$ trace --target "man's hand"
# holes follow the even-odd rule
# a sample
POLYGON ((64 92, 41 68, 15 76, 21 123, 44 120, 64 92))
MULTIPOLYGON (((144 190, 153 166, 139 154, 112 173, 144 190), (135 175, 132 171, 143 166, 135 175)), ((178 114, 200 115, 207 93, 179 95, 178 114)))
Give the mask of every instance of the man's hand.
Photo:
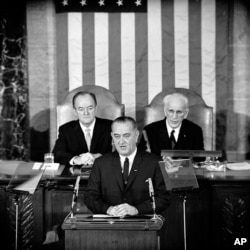
POLYGON ((77 165, 89 165, 93 164, 93 163, 95 159, 94 155, 88 152, 89 153, 84 153, 74 158, 74 164, 77 165))
POLYGON ((133 206, 130 205, 126 203, 125 203, 115 206, 108 207, 110 208, 107 210, 107 214, 114 216, 117 216, 122 218, 126 216, 127 215, 136 215, 138 214, 138 210, 133 206))

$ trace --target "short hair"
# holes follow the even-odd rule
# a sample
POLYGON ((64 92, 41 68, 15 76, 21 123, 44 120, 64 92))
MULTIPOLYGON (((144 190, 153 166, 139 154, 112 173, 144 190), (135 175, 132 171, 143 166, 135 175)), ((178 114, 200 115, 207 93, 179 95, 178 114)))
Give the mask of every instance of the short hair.
POLYGON ((137 124, 134 118, 127 116, 119 116, 121 117, 117 117, 112 123, 111 128, 113 128, 113 125, 116 123, 124 123, 128 122, 132 124, 133 128, 133 129, 137 130, 137 124))
POLYGON ((78 96, 83 96, 87 95, 91 96, 94 101, 96 107, 97 105, 97 100, 95 94, 91 92, 85 91, 81 91, 77 92, 73 97, 72 102, 73 107, 75 107, 75 101, 78 96))
POLYGON ((173 94, 166 95, 163 100, 164 107, 165 105, 166 107, 169 103, 171 98, 179 98, 183 100, 185 104, 186 108, 188 108, 189 104, 188 98, 184 95, 181 93, 171 93, 173 94))

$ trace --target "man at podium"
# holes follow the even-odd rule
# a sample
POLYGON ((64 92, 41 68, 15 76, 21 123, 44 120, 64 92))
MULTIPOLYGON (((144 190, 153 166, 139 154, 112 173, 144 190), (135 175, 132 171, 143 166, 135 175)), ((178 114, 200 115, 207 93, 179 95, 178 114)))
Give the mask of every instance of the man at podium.
POLYGON ((113 216, 123 217, 127 215, 148 214, 153 214, 152 200, 150 196, 148 179, 151 178, 154 190, 155 212, 160 213, 168 207, 170 200, 170 196, 166 189, 162 174, 158 163, 161 159, 160 157, 144 151, 138 151, 136 145, 139 134, 135 120, 132 117, 119 117, 113 121, 111 134, 116 150, 116 151, 102 156, 96 159, 92 168, 84 198, 85 203, 90 210, 96 214, 107 214, 113 216))

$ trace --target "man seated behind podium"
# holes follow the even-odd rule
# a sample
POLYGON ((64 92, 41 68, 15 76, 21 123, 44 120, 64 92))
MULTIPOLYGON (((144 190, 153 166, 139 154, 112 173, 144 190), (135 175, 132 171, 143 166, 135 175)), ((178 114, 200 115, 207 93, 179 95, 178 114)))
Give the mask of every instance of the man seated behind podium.
POLYGON ((94 94, 90 92, 82 92, 84 91, 76 93, 73 97, 72 102, 75 114, 78 118, 78 120, 71 121, 59 127, 59 135, 54 147, 53 152, 55 156, 55 161, 61 164, 66 165, 80 165, 93 164, 94 160, 103 154, 107 153, 112 151, 111 126, 112 122, 111 120, 103 119, 96 117, 97 102, 96 98, 94 94))
POLYGON ((167 191, 160 168, 158 164, 161 158, 145 151, 138 151, 136 145, 139 133, 135 120, 130 117, 120 117, 112 122, 112 137, 116 151, 102 156, 95 160, 89 179, 84 198, 85 203, 90 210, 96 214, 105 214, 122 217, 127 215, 148 214, 152 214, 153 212, 147 179, 151 178, 154 188, 156 208, 156 214, 166 209, 169 204, 169 194, 167 191))
POLYGON ((147 139, 150 147, 150 151, 158 155, 161 155, 161 150, 204 150, 203 137, 203 133, 201 127, 187 119, 188 114, 189 110, 188 98, 180 93, 174 93, 164 97, 163 101, 164 107, 165 119, 146 125, 144 129, 146 133, 146 140, 143 135, 138 147, 145 150, 147 149, 146 144, 147 139))

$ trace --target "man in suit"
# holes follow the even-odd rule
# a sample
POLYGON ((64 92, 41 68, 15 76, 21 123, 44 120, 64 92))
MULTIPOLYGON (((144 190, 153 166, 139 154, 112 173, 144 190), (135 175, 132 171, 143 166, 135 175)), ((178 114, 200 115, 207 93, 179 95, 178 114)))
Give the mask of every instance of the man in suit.
POLYGON ((151 198, 149 194, 149 184, 148 179, 151 178, 154 189, 156 208, 157 213, 161 212, 166 209, 169 204, 169 197, 158 162, 162 159, 161 158, 148 152, 137 150, 136 145, 139 133, 134 119, 127 117, 119 117, 112 123, 112 136, 116 151, 102 156, 95 160, 89 179, 84 198, 85 203, 90 210, 94 213, 105 214, 122 217, 127 215, 146 214, 153 213, 151 198))
POLYGON ((107 153, 112 151, 111 126, 112 122, 111 120, 103 119, 96 117, 97 102, 96 98, 94 94, 89 92, 79 92, 74 95, 72 102, 74 110, 74 112, 78 118, 78 120, 71 121, 59 127, 59 135, 54 147, 53 152, 55 157, 55 161, 67 166, 74 165, 80 165, 93 164, 94 160, 103 154, 107 153))
POLYGON ((165 119, 155 122, 145 126, 144 131, 145 131, 144 135, 147 135, 142 137, 138 147, 145 150, 147 149, 147 143, 149 147, 151 152, 161 156, 161 150, 204 150, 203 137, 203 133, 201 127, 194 123, 186 119, 188 115, 189 109, 188 101, 187 97, 180 93, 174 93, 164 97, 163 101, 164 105, 165 119))

